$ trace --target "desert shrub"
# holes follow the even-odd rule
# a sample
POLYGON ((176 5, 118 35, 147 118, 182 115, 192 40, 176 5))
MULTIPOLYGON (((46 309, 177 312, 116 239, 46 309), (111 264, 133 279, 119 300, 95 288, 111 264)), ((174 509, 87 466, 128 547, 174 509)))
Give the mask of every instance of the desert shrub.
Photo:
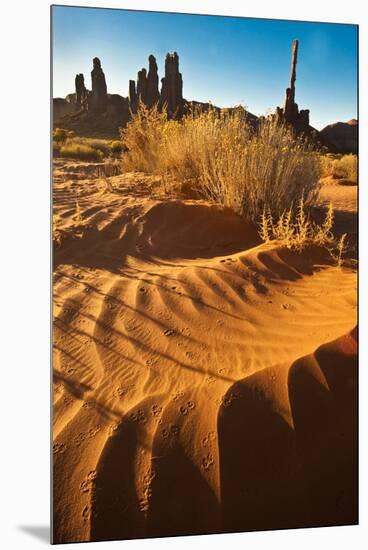
POLYGON ((289 249, 293 249, 300 252, 308 245, 315 245, 327 249, 339 268, 342 264, 342 257, 346 249, 346 234, 342 235, 339 240, 333 235, 334 213, 332 203, 330 203, 325 215, 324 221, 319 224, 312 221, 305 207, 303 196, 296 206, 292 206, 278 217, 274 217, 269 209, 262 212, 259 224, 259 235, 264 242, 268 242, 272 240, 278 241, 289 249))
POLYGON ((101 160, 102 158, 110 156, 111 151, 110 144, 110 140, 75 136, 75 132, 59 128, 55 128, 53 132, 54 154, 61 154, 61 156, 69 156, 73 158, 78 158, 82 160, 101 160))
POLYGON ((53 141, 57 143, 62 143, 66 141, 66 140, 74 137, 74 132, 72 131, 60 128, 55 128, 53 131, 53 141))
POLYGON ((123 149, 123 145, 121 141, 116 140, 111 142, 110 147, 111 153, 114 155, 120 155, 123 149))
POLYGON ((353 182, 357 182, 357 155, 350 154, 344 155, 338 155, 329 154, 321 156, 321 160, 322 176, 331 176, 336 179, 345 179, 349 180, 353 182))
POLYGON ((334 161, 333 168, 333 174, 332 172, 333 177, 341 179, 348 179, 352 181, 357 181, 357 156, 352 154, 344 155, 339 159, 334 161))
POLYGON ((101 161, 103 157, 103 153, 99 150, 92 147, 88 145, 81 144, 77 142, 68 142, 60 147, 60 156, 70 158, 89 161, 101 161))
POLYGON ((321 177, 324 177, 331 176, 333 171, 333 164, 337 157, 337 155, 336 155, 328 153, 326 154, 321 154, 320 157, 320 163, 321 177))
POLYGON ((73 140, 73 143, 84 145, 96 150, 100 151, 104 157, 110 156, 110 142, 109 140, 94 138, 78 137, 73 140))
POLYGON ((122 142, 127 149, 124 159, 124 168, 130 170, 138 170, 160 174, 168 187, 179 181, 182 186, 190 183, 201 196, 228 207, 240 214, 257 221, 264 208, 268 209, 276 216, 302 197, 306 206, 314 202, 318 193, 319 165, 318 157, 309 143, 301 138, 296 138, 290 130, 269 119, 264 119, 255 131, 247 124, 244 109, 238 108, 232 111, 221 112, 211 109, 205 113, 192 112, 179 121, 168 120, 165 112, 161 113, 154 107, 151 111, 142 105, 125 130, 121 131, 122 142))
POLYGON ((124 170, 134 170, 152 173, 162 173, 161 163, 163 156, 163 144, 165 133, 170 123, 167 117, 166 111, 160 112, 156 106, 149 110, 144 104, 140 104, 138 111, 133 116, 131 121, 126 128, 120 130, 120 133, 123 146, 128 150, 124 157, 124 170))

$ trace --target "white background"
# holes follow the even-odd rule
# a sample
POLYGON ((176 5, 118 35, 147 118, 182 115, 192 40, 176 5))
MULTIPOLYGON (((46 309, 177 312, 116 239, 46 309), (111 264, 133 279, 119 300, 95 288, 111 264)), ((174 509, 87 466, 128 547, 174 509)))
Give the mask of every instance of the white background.
MULTIPOLYGON (((47 546, 47 527, 49 523, 49 464, 50 272, 49 222, 50 204, 49 132, 49 2, 42 0, 7 1, 0 9, 0 76, 0 137, 1 143, 0 226, 1 230, 0 307, 1 342, 0 357, 1 448, 0 453, 0 543, 5 550, 42 548, 47 546), (40 535, 30 535, 34 528, 40 535)), ((360 23, 360 29, 360 254, 360 526, 267 532, 104 543, 98 543, 98 549, 124 547, 130 549, 203 548, 209 545, 218 549, 230 544, 232 548, 312 549, 321 547, 358 550, 368 547, 368 511, 367 488, 368 470, 367 425, 368 381, 366 312, 367 250, 367 120, 368 96, 367 67, 368 19, 361 0, 312 0, 259 0, 249 3, 233 0, 134 0, 94 0, 90 2, 64 1, 68 5, 87 5, 127 8, 303 20, 360 23)), ((341 74, 341 87, 345 83, 341 74)))

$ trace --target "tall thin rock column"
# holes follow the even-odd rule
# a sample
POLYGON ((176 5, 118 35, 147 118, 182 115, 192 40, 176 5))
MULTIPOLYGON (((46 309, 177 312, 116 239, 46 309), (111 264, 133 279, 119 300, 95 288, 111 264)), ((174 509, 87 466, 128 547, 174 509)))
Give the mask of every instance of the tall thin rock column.
POLYGON ((105 110, 107 103, 107 89, 104 72, 103 72, 99 58, 93 58, 93 69, 91 72, 92 87, 91 100, 91 107, 98 110, 105 110))
POLYGON ((137 109, 137 101, 136 82, 133 80, 129 80, 129 102, 130 110, 134 113, 136 113, 137 109))
POLYGON ((298 114, 298 107, 295 101, 295 91, 296 71, 298 48, 299 43, 297 39, 293 41, 292 52, 291 70, 290 81, 290 87, 286 89, 286 95, 284 105, 284 114, 286 121, 291 122, 298 114))
POLYGON ((138 72, 137 79, 137 96, 138 102, 142 102, 143 104, 147 104, 147 72, 145 68, 143 68, 138 72))
POLYGON ((158 102, 160 98, 158 83, 159 83, 157 63, 155 58, 152 54, 149 57, 149 69, 147 77, 147 86, 146 105, 150 108, 158 102))
POLYGON ((161 97, 160 103, 162 107, 166 107, 169 115, 177 117, 181 115, 183 100, 183 82, 181 73, 179 71, 179 59, 178 55, 175 51, 173 54, 168 53, 165 62, 165 76, 162 80, 161 97))
POLYGON ((85 86, 84 79, 84 75, 81 73, 76 75, 75 80, 75 88, 76 100, 76 104, 81 107, 84 105, 88 92, 85 86))

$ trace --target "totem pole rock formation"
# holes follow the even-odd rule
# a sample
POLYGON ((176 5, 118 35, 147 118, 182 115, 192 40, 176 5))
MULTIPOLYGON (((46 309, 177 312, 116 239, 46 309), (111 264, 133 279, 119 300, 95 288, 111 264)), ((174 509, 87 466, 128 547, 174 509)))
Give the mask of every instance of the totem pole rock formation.
POLYGON ((141 102, 145 104, 147 103, 147 72, 145 68, 143 68, 138 72, 137 79, 137 96, 138 102, 141 102))
POLYGON ((158 70, 156 60, 154 56, 150 54, 149 59, 149 69, 147 77, 147 86, 146 105, 150 108, 159 101, 160 97, 158 85, 159 80, 158 75, 158 70))
POLYGON ((291 122, 298 114, 298 107, 295 101, 295 92, 296 70, 298 47, 298 40, 293 40, 292 53, 291 70, 290 79, 290 87, 286 89, 286 94, 284 104, 284 114, 286 121, 291 122))
POLYGON ((161 79, 162 84, 161 93, 161 106, 167 106, 169 116, 180 116, 181 114, 183 103, 183 82, 181 73, 179 71, 179 59, 178 55, 175 51, 173 54, 168 53, 165 62, 165 77, 161 79))
POLYGON ((134 114, 137 110, 139 101, 150 108, 157 104, 161 110, 166 108, 170 117, 180 117, 183 113, 183 82, 181 73, 179 71, 179 59, 178 55, 175 51, 173 54, 168 53, 165 62, 165 77, 161 79, 162 85, 160 94, 159 89, 159 84, 158 69, 156 59, 153 55, 149 55, 149 69, 142 68, 137 75, 137 82, 129 81, 129 101, 130 109, 134 114))
POLYGON ((75 100, 77 105, 81 107, 85 104, 86 99, 88 95, 88 91, 85 86, 84 80, 84 76, 81 72, 81 74, 77 74, 75 78, 75 92, 76 98, 75 100))
POLYGON ((294 39, 292 49, 291 73, 290 78, 290 86, 286 90, 285 100, 283 108, 278 107, 276 110, 276 117, 281 121, 291 125, 297 133, 307 132, 309 128, 309 110, 299 110, 297 103, 295 101, 295 92, 296 70, 299 41, 294 39))
POLYGON ((97 110, 103 110, 106 108, 107 100, 107 89, 104 72, 103 72, 99 58, 93 58, 93 69, 91 72, 92 87, 92 91, 90 97, 90 108, 97 110))
POLYGON ((131 111, 134 113, 137 111, 137 101, 136 82, 133 80, 129 80, 129 103, 131 111))

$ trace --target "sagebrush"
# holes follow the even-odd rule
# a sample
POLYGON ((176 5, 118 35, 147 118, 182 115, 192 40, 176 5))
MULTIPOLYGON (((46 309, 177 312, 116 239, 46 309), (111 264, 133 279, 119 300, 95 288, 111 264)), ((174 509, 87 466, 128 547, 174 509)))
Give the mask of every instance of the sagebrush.
POLYGON ((321 168, 323 177, 330 176, 335 179, 345 179, 350 181, 353 183, 357 183, 358 175, 358 162, 357 155, 351 154, 342 155, 334 154, 326 154, 321 156, 321 168))
POLYGON ((142 104, 126 128, 121 131, 122 144, 127 150, 124 156, 124 166, 126 170, 137 170, 160 175, 168 190, 189 185, 202 197, 231 208, 236 212, 257 222, 264 208, 269 209, 275 215, 279 214, 293 202, 298 202, 302 195, 306 206, 315 203, 319 188, 320 163, 317 154, 310 143, 302 138, 296 138, 291 130, 266 117, 255 130, 247 121, 246 111, 241 107, 232 110, 220 111, 211 108, 206 112, 192 112, 179 120, 169 120, 165 111, 161 112, 156 107, 149 109, 142 104))

